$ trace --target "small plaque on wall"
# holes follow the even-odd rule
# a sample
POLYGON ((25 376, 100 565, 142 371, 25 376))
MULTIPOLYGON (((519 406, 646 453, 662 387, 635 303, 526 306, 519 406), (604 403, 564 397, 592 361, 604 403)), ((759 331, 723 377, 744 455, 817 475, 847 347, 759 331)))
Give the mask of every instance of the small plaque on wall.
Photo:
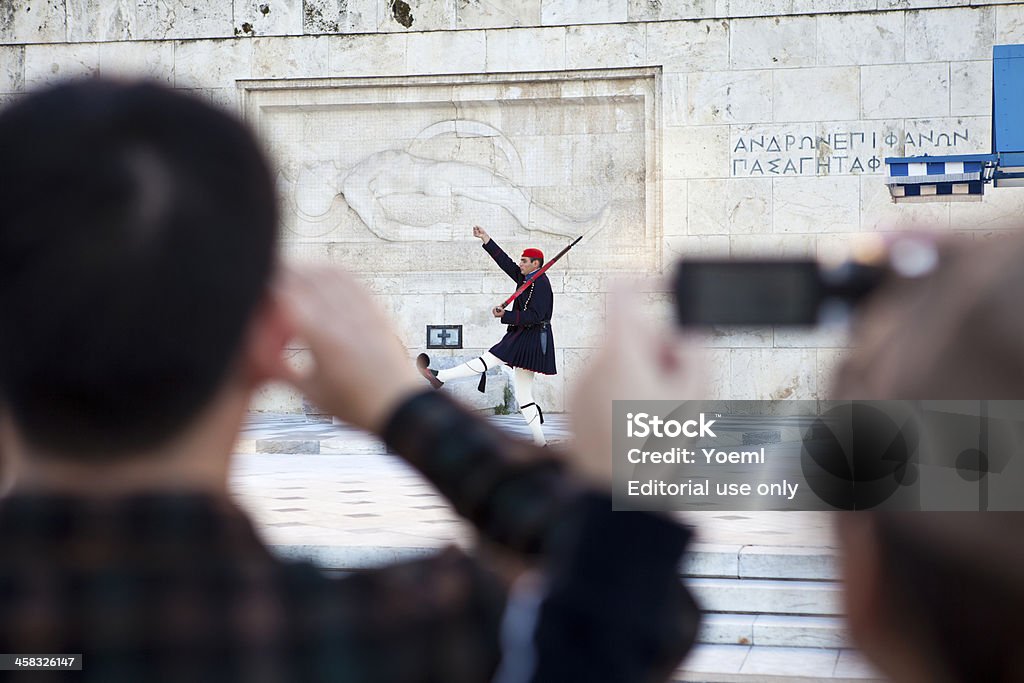
POLYGON ((463 348, 463 325, 427 325, 427 342, 426 347, 429 349, 459 349, 463 348))

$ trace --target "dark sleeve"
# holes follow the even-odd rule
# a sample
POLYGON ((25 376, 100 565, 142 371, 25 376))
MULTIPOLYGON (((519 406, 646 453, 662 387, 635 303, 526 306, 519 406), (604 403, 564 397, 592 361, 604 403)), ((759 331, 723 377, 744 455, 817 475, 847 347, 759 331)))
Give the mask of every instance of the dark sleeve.
POLYGON ((325 599, 322 592, 301 588, 324 583, 317 569, 297 567, 293 575, 314 574, 298 581, 294 593, 298 598, 291 632, 293 639, 308 633, 317 645, 317 679, 383 681, 398 683, 434 682, 475 683, 492 679, 500 657, 499 630, 507 596, 503 583, 482 564, 451 547, 431 557, 360 572, 348 577, 330 581, 330 597, 325 599))
MULTIPOLYGON (((546 275, 542 275, 534 282, 534 291, 524 311, 510 309, 505 311, 501 317, 501 323, 515 325, 533 325, 545 321, 550 321, 553 307, 553 296, 549 279, 546 275)), ((528 296, 529 289, 519 296, 522 297, 528 296)))
POLYGON ((589 683, 667 680, 696 640, 700 614, 697 605, 679 578, 679 561, 692 535, 690 530, 654 513, 613 511, 610 497, 600 494, 586 494, 572 505, 554 536, 549 569, 550 587, 540 610, 535 636, 536 664, 531 683, 553 683, 578 679, 589 683))
POLYGON ((492 238, 487 243, 483 245, 484 250, 488 253, 498 266, 515 281, 521 284, 524 279, 519 265, 510 258, 492 238))
POLYGON ((392 416, 383 433, 386 444, 426 476, 452 504, 457 512, 470 521, 490 540, 511 549, 531 554, 539 553, 554 520, 558 519, 561 508, 580 493, 564 472, 562 463, 543 449, 505 434, 440 393, 428 390, 405 401, 392 416))

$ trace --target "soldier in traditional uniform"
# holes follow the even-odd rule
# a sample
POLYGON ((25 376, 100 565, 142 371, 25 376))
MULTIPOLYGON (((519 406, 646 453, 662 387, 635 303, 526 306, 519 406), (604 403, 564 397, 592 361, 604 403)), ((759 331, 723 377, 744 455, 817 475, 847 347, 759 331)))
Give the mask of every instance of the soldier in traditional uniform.
MULTIPOLYGON (((479 357, 455 367, 439 371, 429 368, 430 358, 422 353, 416 360, 421 372, 436 389, 450 381, 480 375, 479 389, 484 392, 486 371, 503 363, 514 368, 514 383, 516 399, 535 442, 540 445, 546 444, 542 426, 544 420, 542 411, 533 398, 533 381, 536 373, 556 375, 555 353, 550 324, 553 307, 553 294, 547 274, 542 274, 516 299, 509 311, 497 306, 492 311, 492 315, 508 326, 505 336, 486 353, 479 357)), ((483 241, 483 247, 500 268, 520 286, 535 272, 543 266, 544 260, 541 250, 534 248, 525 249, 518 264, 503 251, 481 227, 475 226, 472 234, 483 241)))

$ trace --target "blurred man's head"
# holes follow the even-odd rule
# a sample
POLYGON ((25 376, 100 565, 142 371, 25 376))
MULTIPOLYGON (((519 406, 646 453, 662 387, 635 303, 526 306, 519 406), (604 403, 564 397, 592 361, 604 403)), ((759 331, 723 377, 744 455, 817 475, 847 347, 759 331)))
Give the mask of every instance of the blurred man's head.
POLYGON ((40 451, 100 460, 158 448, 197 418, 237 367, 248 327, 266 296, 274 258, 277 218, 271 172, 252 135, 240 123, 194 98, 152 85, 89 81, 37 92, 0 113, 0 398, 21 440, 40 451))
MULTIPOLYGON (((1024 635, 1020 614, 1024 608, 1024 513, 857 513, 840 514, 838 527, 844 551, 847 611, 854 640, 895 681, 1020 681, 1024 655, 1017 644, 1024 635)), ((1019 309, 1024 298, 1024 234, 983 243, 950 244, 944 250, 941 267, 924 281, 892 285, 876 294, 858 317, 853 340, 855 346, 837 374, 834 396, 843 399, 1024 399, 1024 317, 1019 309)))

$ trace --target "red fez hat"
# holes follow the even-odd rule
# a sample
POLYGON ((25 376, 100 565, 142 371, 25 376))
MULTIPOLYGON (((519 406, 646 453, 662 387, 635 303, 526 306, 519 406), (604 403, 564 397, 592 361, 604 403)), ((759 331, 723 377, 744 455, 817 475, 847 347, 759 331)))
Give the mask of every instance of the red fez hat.
POLYGON ((541 260, 545 259, 541 250, 534 248, 527 248, 522 252, 522 256, 530 259, 541 260))

